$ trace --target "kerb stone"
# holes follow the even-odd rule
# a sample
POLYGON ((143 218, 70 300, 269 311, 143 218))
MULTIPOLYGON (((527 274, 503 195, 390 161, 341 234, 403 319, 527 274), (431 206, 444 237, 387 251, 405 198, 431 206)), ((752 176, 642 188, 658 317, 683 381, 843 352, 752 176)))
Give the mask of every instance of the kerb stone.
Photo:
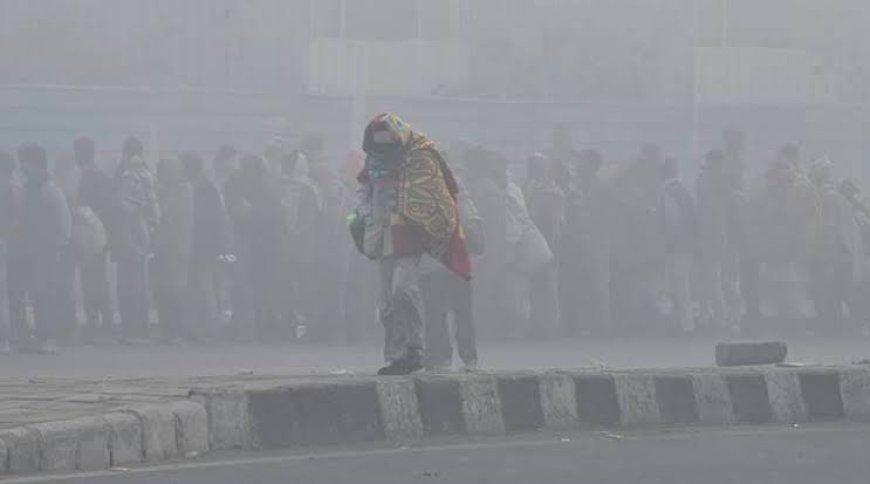
POLYGON ((623 373, 615 375, 614 379, 620 406, 621 424, 625 426, 650 425, 660 423, 661 418, 656 398, 656 388, 654 379, 651 375, 642 373, 623 373))
POLYGON ((546 427, 553 430, 571 430, 578 428, 577 403, 575 397, 574 379, 567 375, 549 374, 541 376, 539 380, 542 410, 546 427))
POLYGON ((209 437, 208 418, 204 405, 191 401, 182 401, 171 404, 171 408, 176 418, 176 440, 180 454, 187 456, 203 455, 209 451, 209 437))
POLYGON ((190 399, 199 403, 205 407, 208 419, 209 433, 209 447, 214 450, 245 449, 256 447, 249 411, 249 403, 248 394, 241 390, 227 390, 223 389, 212 391, 193 391, 190 399))
POLYGON ((415 439, 422 438, 424 434, 423 426, 419 403, 416 394, 414 381, 410 379, 390 379, 377 381, 377 390, 380 403, 381 415, 384 427, 384 433, 388 439, 415 439))
POLYGON ((162 406, 150 406, 133 408, 127 411, 136 416, 142 421, 143 431, 143 440, 144 460, 149 463, 173 458, 179 456, 179 451, 176 433, 176 417, 171 407, 164 405, 162 406))
POLYGON ((475 375, 470 377, 464 377, 460 379, 460 391, 463 413, 468 433, 474 435, 498 435, 506 433, 499 397, 498 386, 495 378, 487 375, 475 375))
POLYGON ((142 421, 135 415, 123 413, 113 413, 102 416, 110 430, 110 454, 112 466, 122 466, 139 463, 144 460, 143 439, 143 428, 142 421))
POLYGON ((855 367, 842 370, 839 371, 841 396, 843 403, 845 418, 856 421, 870 421, 870 368, 866 367, 855 367))

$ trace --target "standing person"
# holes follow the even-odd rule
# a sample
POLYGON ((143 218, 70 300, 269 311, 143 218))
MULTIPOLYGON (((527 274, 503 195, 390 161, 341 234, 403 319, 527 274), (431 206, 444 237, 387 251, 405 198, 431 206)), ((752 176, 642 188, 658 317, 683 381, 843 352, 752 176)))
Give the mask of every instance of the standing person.
MULTIPOLYGON (((278 194, 282 216, 284 258, 282 265, 285 296, 283 314, 288 323, 297 328, 297 336, 301 337, 308 333, 308 322, 313 320, 321 305, 331 302, 327 295, 341 289, 337 287, 320 287, 311 280, 318 278, 318 272, 326 271, 328 267, 320 266, 319 252, 326 241, 319 237, 318 227, 321 223, 321 202, 317 188, 308 176, 308 164, 306 156, 299 151, 286 156, 282 169, 283 173, 278 186, 278 194)), ((315 335, 323 334, 324 328, 316 327, 311 329, 315 335)), ((325 323, 321 320, 315 320, 317 326, 325 323)))
POLYGON ((284 246, 286 232, 281 204, 273 178, 265 160, 261 156, 251 155, 242 158, 240 179, 237 188, 238 192, 232 196, 240 231, 239 244, 241 248, 239 259, 244 260, 250 293, 251 308, 256 334, 262 341, 272 341, 289 336, 289 325, 285 318, 286 304, 283 282, 284 278, 282 262, 286 260, 286 251, 290 249, 284 246))
POLYGON ((182 162, 175 159, 165 159, 160 162, 157 168, 158 189, 157 194, 162 218, 154 230, 153 243, 154 258, 151 267, 151 280, 161 337, 165 342, 191 336, 187 316, 187 304, 189 289, 191 238, 193 231, 194 199, 192 185, 187 181, 182 162))
POLYGON ((316 186, 321 204, 320 216, 316 218, 316 237, 319 242, 314 256, 320 270, 316 272, 314 285, 319 294, 330 294, 331 298, 321 298, 317 302, 315 336, 331 339, 346 339, 346 330, 340 326, 344 318, 344 286, 347 275, 350 254, 343 235, 346 230, 344 225, 346 198, 345 188, 338 173, 333 167, 325 153, 324 142, 320 135, 310 135, 303 140, 301 148, 309 163, 311 179, 316 186))
POLYGON ((233 291, 235 265, 237 258, 235 250, 234 232, 226 202, 226 187, 238 170, 239 155, 235 147, 229 143, 220 146, 212 164, 210 177, 220 192, 221 196, 224 201, 225 215, 222 225, 224 231, 223 238, 226 252, 221 259, 216 280, 219 311, 222 324, 229 325, 234 320, 233 291))
POLYGON ((817 331, 833 334, 842 334, 847 330, 846 325, 845 308, 848 304, 857 273, 860 256, 859 231, 850 202, 839 191, 832 174, 833 164, 825 157, 813 164, 809 170, 809 177, 818 192, 819 217, 814 246, 811 270, 814 301, 818 322, 817 331))
POLYGON ((697 219, 693 197, 679 178, 678 164, 674 158, 665 159, 662 169, 663 184, 659 212, 663 229, 666 255, 663 275, 665 291, 670 300, 672 323, 667 329, 677 334, 694 332, 694 323, 692 311, 691 286, 692 264, 697 232, 697 219))
POLYGON ((474 302, 475 319, 480 334, 484 337, 504 337, 504 324, 502 306, 511 301, 505 301, 504 290, 507 280, 504 274, 510 261, 510 246, 507 235, 508 225, 506 184, 507 186, 507 173, 504 165, 499 162, 496 155, 478 147, 471 147, 465 155, 463 165, 468 167, 467 183, 470 195, 478 210, 483 226, 486 251, 476 259, 474 302))
POLYGON ((536 336, 545 338, 554 336, 560 325, 561 320, 558 289, 558 268, 561 260, 558 248, 561 240, 565 214, 565 194, 556 183, 554 172, 555 164, 543 154, 535 154, 527 161, 527 179, 523 189, 531 220, 542 234, 554 254, 553 261, 541 270, 530 275, 530 293, 531 329, 536 336))
POLYGON ((10 264, 10 246, 18 228, 21 207, 20 202, 20 188, 15 182, 14 178, 16 166, 15 158, 9 153, 0 151, 0 354, 10 353, 10 340, 11 318, 9 302, 9 280, 8 276, 10 264))
POLYGON ((431 140, 414 131, 394 114, 380 114, 371 121, 365 130, 363 148, 367 155, 365 168, 360 178, 362 200, 352 224, 352 232, 366 256, 379 262, 381 277, 381 294, 380 317, 385 329, 385 355, 388 365, 378 372, 383 375, 400 375, 413 373, 423 368, 423 326, 422 303, 419 287, 419 268, 422 255, 426 253, 465 279, 471 279, 470 262, 462 234, 456 202, 458 187, 446 162, 431 140))
POLYGON ((562 330, 569 336, 580 332, 602 336, 612 329, 610 285, 611 285, 610 228, 613 202, 608 185, 599 175, 603 162, 603 156, 597 150, 585 150, 573 155, 572 160, 574 176, 566 197, 566 220, 560 244, 560 300, 562 311, 562 330))
POLYGON ((733 192, 725 153, 721 150, 712 150, 705 156, 704 163, 696 185, 697 212, 698 216, 699 298, 701 313, 701 322, 707 328, 718 331, 735 329, 737 310, 736 292, 729 274, 728 269, 732 264, 734 237, 730 220, 733 192))
POLYGON ((114 314, 111 299, 108 275, 108 234, 107 230, 113 207, 113 188, 111 178, 95 164, 95 144, 91 138, 82 137, 75 140, 74 145, 75 160, 80 170, 80 181, 75 202, 76 207, 73 214, 73 241, 79 268, 83 303, 86 320, 86 339, 91 340, 96 337, 98 332, 109 338, 113 326, 114 314))
POLYGON ((44 352, 53 352, 57 350, 56 342, 70 333, 74 323, 74 315, 66 304, 62 276, 63 267, 71 236, 71 218, 68 203, 61 189, 51 180, 46 152, 42 147, 32 144, 25 144, 19 148, 17 155, 25 181, 22 193, 22 212, 20 228, 16 238, 15 267, 11 275, 19 292, 13 298, 13 340, 18 344, 44 352), (27 327, 26 304, 28 300, 32 304, 35 334, 31 336, 27 327))
POLYGON ((660 198, 662 157, 660 147, 654 143, 643 146, 638 157, 619 177, 615 182, 614 198, 616 202, 615 213, 614 235, 612 239, 613 255, 614 307, 621 331, 650 332, 653 323, 659 315, 657 294, 659 270, 665 255, 657 210, 660 198))
POLYGON ((218 295, 216 282, 220 265, 219 257, 225 254, 223 236, 224 206, 220 192, 211 179, 206 175, 204 162, 200 156, 194 153, 186 153, 181 158, 186 178, 193 188, 193 213, 190 258, 190 270, 189 281, 191 292, 191 329, 195 336, 204 337, 214 334, 218 326, 218 295))
POLYGON ((124 141, 121 159, 117 167, 114 182, 115 186, 116 210, 110 232, 111 253, 117 265, 117 286, 118 302, 124 336, 131 342, 137 342, 148 336, 149 314, 149 303, 146 265, 151 254, 151 235, 160 218, 159 208, 157 203, 154 178, 144 158, 144 146, 138 138, 131 137, 124 141))

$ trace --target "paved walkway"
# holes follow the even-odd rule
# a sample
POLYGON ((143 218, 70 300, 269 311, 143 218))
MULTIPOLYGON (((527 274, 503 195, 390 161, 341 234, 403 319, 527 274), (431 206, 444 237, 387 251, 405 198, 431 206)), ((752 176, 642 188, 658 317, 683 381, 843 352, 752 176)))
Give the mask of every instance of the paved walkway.
MULTIPOLYGON (((310 345, 181 347, 174 346, 124 347, 78 347, 53 355, 12 354, 0 357, 0 430, 26 424, 100 414, 127 407, 186 398, 190 388, 230 384, 239 382, 252 383, 287 379, 288 375, 307 378, 371 373, 380 363, 378 347, 373 342, 356 346, 314 346, 310 345)), ((612 369, 686 367, 703 367, 712 365, 714 340, 631 339, 623 340, 489 343, 480 346, 485 368, 504 370, 607 367, 612 369)), ((861 339, 846 340, 807 340, 789 341, 791 361, 830 364, 847 364, 870 357, 870 341, 861 339)))
MULTIPOLYGON (((85 346, 66 349, 55 355, 16 354, 0 356, 0 378, 29 378, 184 377, 230 375, 242 373, 267 374, 327 374, 340 371, 371 372, 382 363, 380 345, 374 341, 355 345, 322 345, 300 344, 274 345, 163 346, 85 346)), ((578 368, 602 365, 612 369, 686 367, 711 366, 714 362, 715 339, 636 339, 592 339, 516 342, 488 342, 480 345, 481 364, 485 368, 508 370, 563 368, 578 368)), ((846 364, 870 358, 870 339, 804 339, 786 339, 790 350, 789 359, 793 361, 832 364, 846 364)))

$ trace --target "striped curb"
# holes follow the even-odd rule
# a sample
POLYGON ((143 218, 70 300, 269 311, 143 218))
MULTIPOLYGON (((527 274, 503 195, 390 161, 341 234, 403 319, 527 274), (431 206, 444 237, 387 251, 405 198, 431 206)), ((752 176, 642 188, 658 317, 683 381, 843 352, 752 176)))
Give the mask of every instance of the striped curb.
POLYGON ((100 416, 35 424, 0 432, 0 475, 85 471, 195 457, 213 450, 286 448, 384 441, 416 440, 430 437, 523 434, 542 430, 571 431, 588 429, 669 426, 714 426, 779 424, 839 420, 870 421, 870 367, 775 368, 769 367, 710 369, 613 371, 567 371, 536 373, 491 373, 393 378, 328 378, 312 382, 191 390, 190 399, 167 404, 133 408, 100 416))
POLYGON ((331 381, 270 388, 195 390, 191 397, 208 408, 211 449, 250 448, 280 448, 463 435, 505 435, 543 430, 566 431, 587 429, 693 425, 706 426, 782 424, 846 419, 870 421, 870 369, 861 367, 845 368, 754 368, 696 369, 659 371, 506 373, 331 381))

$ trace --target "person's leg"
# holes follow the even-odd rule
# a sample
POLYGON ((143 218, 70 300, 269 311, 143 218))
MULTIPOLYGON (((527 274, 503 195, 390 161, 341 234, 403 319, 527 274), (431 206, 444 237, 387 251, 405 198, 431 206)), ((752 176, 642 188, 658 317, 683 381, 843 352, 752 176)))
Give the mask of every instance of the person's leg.
POLYGON ((737 328, 741 321, 743 313, 743 303, 740 288, 740 261, 737 255, 728 255, 722 265, 721 274, 724 308, 724 314, 725 324, 727 328, 737 328))
POLYGON ((42 343, 57 339, 61 326, 59 319, 60 305, 58 286, 59 282, 58 274, 60 269, 59 259, 45 255, 34 268, 34 275, 30 292, 32 301, 34 330, 38 341, 42 343))
POLYGON ((546 338, 554 336, 559 325, 559 303, 558 299, 557 274, 554 267, 550 266, 530 277, 530 326, 536 337, 546 338))
POLYGON ((476 368, 479 362, 476 341, 476 333, 473 306, 473 283, 455 277, 451 274, 453 280, 451 296, 456 336, 456 343, 459 356, 467 368, 472 369, 476 368))
POLYGON ((147 336, 149 313, 145 263, 144 259, 138 257, 122 258, 118 265, 118 295, 123 331, 127 337, 141 338, 147 336))
POLYGON ((11 316, 10 311, 7 278, 8 267, 7 262, 7 245, 4 241, 0 240, 0 352, 8 352, 10 343, 11 333, 11 316))
POLYGON ((28 345, 32 338, 32 333, 27 320, 27 299, 34 274, 30 263, 18 253, 9 251, 7 259, 7 288, 10 323, 10 342, 14 345, 28 345))
POLYGON ((673 311, 677 325, 677 329, 683 332, 690 332, 694 330, 694 322, 692 312, 691 287, 691 281, 692 258, 691 254, 676 254, 673 259, 670 274, 670 290, 673 300, 673 311))
POLYGON ((395 371, 406 373, 416 371, 422 368, 424 338, 423 334, 422 301, 419 288, 419 270, 420 256, 413 257, 389 258, 381 261, 381 319, 385 329, 385 358, 391 365, 381 371, 388 373, 395 371))
POLYGON ((98 330, 107 333, 112 330, 113 316, 109 288, 107 268, 107 255, 104 251, 99 254, 84 256, 79 263, 79 271, 82 294, 83 307, 87 322, 87 329, 92 333, 98 330))
POLYGON ((435 370, 451 368, 453 351, 448 328, 447 316, 449 308, 449 302, 447 298, 449 287, 444 284, 450 282, 443 277, 443 270, 427 274, 420 277, 420 288, 423 304, 425 328, 425 365, 427 369, 435 370))

